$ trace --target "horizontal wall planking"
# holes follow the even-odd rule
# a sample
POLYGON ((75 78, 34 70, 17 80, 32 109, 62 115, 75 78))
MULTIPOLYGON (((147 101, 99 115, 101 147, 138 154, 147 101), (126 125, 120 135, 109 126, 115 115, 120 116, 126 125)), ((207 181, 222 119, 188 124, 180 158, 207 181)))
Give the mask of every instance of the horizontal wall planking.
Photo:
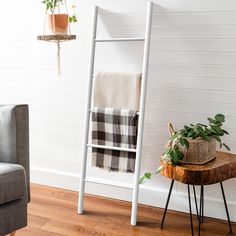
POLYGON ((236 101, 232 98, 236 97, 236 89, 235 87, 235 91, 216 91, 209 86, 204 88, 206 89, 202 90, 193 88, 191 90, 190 88, 186 89, 179 88, 179 89, 174 88, 158 87, 150 87, 148 90, 147 96, 151 99, 174 100, 179 101, 179 100, 184 101, 188 101, 209 102, 222 104, 236 104, 236 101))
MULTIPOLYGON (((165 135, 168 133, 169 135, 169 130, 167 125, 169 122, 173 122, 170 120, 168 121, 163 121, 149 122, 147 121, 145 122, 144 133, 148 135, 149 134, 158 134, 159 132, 165 135)), ((231 136, 235 134, 236 134, 236 126, 232 127, 228 122, 228 118, 226 115, 226 123, 223 124, 224 129, 229 131, 230 135, 231 136)), ((173 125, 175 129, 180 129, 184 127, 184 125, 189 124, 190 122, 188 123, 180 122, 174 122, 173 125)), ((202 120, 197 122, 199 123, 201 122, 204 124, 208 124, 208 122, 207 117, 211 117, 206 115, 205 114, 205 119, 200 119, 202 120)), ((195 122, 190 121, 193 123, 195 122)), ((215 116, 210 116, 213 117, 215 116)))
MULTIPOLYGON (((73 174, 74 173, 79 173, 80 167, 79 163, 74 161, 75 160, 67 160, 72 164, 70 165, 69 166, 65 160, 58 159, 60 158, 54 159, 49 158, 45 160, 44 159, 44 163, 40 162, 40 159, 41 155, 35 154, 34 157, 32 161, 32 166, 37 166, 37 168, 46 168, 50 167, 50 170, 53 171, 65 172, 73 174)), ((51 157, 57 157, 57 154, 53 153, 55 154, 51 157)), ((47 153, 42 153, 40 154, 44 155, 47 153)), ((76 157, 80 158, 80 156, 76 155, 76 157)))
POLYGON ((152 100, 148 99, 147 104, 147 109, 159 111, 157 110, 161 110, 176 111, 182 112, 203 113, 222 113, 226 115, 236 116, 236 104, 223 104, 219 108, 219 103, 214 103, 205 101, 205 102, 185 101, 181 101, 162 99, 158 99, 152 100))
MULTIPOLYGON (((236 39, 229 39, 225 38, 219 39, 210 38, 204 39, 164 39, 156 38, 154 34, 151 39, 151 52, 154 51, 207 51, 234 52, 236 51, 236 47, 235 45, 236 39)), ((101 44, 97 47, 101 47, 104 50, 113 50, 118 47, 122 51, 123 48, 130 48, 130 50, 138 48, 143 48, 143 42, 135 42, 137 43, 129 42, 124 43, 118 42, 113 43, 107 43, 101 44)), ((86 48, 89 49, 90 47, 90 40, 87 38, 81 38, 76 44, 72 45, 64 44, 64 50, 68 50, 66 46, 73 48, 73 51, 79 51, 86 48)))
MULTIPOLYGON (((159 132, 157 133, 144 133, 144 143, 147 143, 152 145, 156 145, 157 143, 161 144, 167 142, 167 139, 168 141, 170 135, 166 132, 165 133, 159 132)), ((226 142, 231 142, 236 143, 236 135, 233 131, 233 133, 230 132, 231 130, 227 130, 231 133, 229 134, 231 135, 226 135, 221 139, 226 142)))
MULTIPOLYGON (((80 120, 83 121, 84 119, 84 113, 80 111, 80 107, 74 112, 68 112, 54 111, 53 108, 49 110, 43 109, 33 108, 35 107, 30 107, 31 120, 32 119, 37 119, 38 117, 45 118, 49 121, 54 122, 52 121, 56 120, 60 122, 64 122, 69 121, 74 123, 80 120)), ((85 104, 84 107, 85 109, 85 104)))
POLYGON ((152 35, 156 35, 154 36, 158 38, 163 38, 167 39, 171 38, 176 39, 180 38, 185 39, 207 39, 207 38, 211 39, 216 38, 214 39, 236 38, 236 29, 235 25, 227 25, 219 26, 221 25, 213 26, 193 26, 195 25, 189 26, 179 26, 175 25, 177 26, 161 26, 153 27, 152 30, 152 35))
MULTIPOLYGON (((32 159, 38 159, 38 163, 40 161, 40 157, 46 156, 50 153, 48 160, 53 161, 59 160, 64 163, 65 167, 71 159, 74 163, 78 163, 77 168, 77 172, 81 163, 82 147, 82 145, 78 145, 75 147, 74 145, 70 144, 63 144, 63 147, 67 145, 69 147, 66 149, 58 149, 58 147, 62 146, 60 142, 56 142, 52 144, 52 147, 47 147, 42 144, 42 140, 34 139, 32 140, 34 147, 34 151, 31 152, 31 156, 35 157, 32 159), (39 145, 36 144, 38 143, 39 145), (70 149, 71 151, 68 150, 70 149)), ((142 160, 143 164, 142 169, 155 169, 159 163, 160 158, 161 154, 163 151, 164 145, 162 145, 156 144, 154 149, 152 151, 152 148, 155 146, 151 145, 145 146, 143 151, 142 160), (145 152, 146 148, 151 148, 151 151, 152 152, 145 152)), ((45 167, 48 166, 41 162, 41 164, 39 163, 42 167, 44 165, 45 167)), ((89 162, 91 157, 91 156, 89 152, 88 159, 89 162)), ((53 142, 49 142, 50 145, 53 142)), ((35 165, 35 162, 31 164, 35 165)))
MULTIPOLYGON (((162 0, 154 0, 154 12, 197 12, 232 11, 236 11, 236 5, 234 0, 228 0, 226 5, 225 3, 219 0, 190 0, 188 1, 180 0, 177 2, 162 0)), ((81 13, 85 13, 89 11, 92 6, 96 4, 104 10, 108 10, 113 12, 117 14, 124 12, 143 12, 148 1, 138 0, 121 0, 117 1, 105 0, 101 1, 97 0, 98 1, 90 0, 80 0, 79 6, 81 13)))
MULTIPOLYGON (((198 26, 194 25, 190 26, 177 25, 173 26, 158 26, 152 27, 152 36, 155 36, 156 38, 173 39, 193 39, 222 38, 222 39, 229 38, 236 38, 236 29, 235 25, 213 26, 198 26)), ((123 25, 125 26, 108 27, 101 25, 98 30, 97 37, 105 37, 106 35, 112 37, 142 37, 145 31, 144 26, 129 26, 123 25)), ((82 36, 86 37, 88 27, 84 26, 80 26, 78 29, 78 33, 79 37, 82 36)))
MULTIPOLYGON (((182 124, 189 123, 200 123, 198 122, 204 123, 206 122, 206 118, 214 115, 219 112, 219 110, 215 112, 208 111, 204 114, 203 112, 199 113, 195 112, 177 111, 171 110, 173 111, 164 110, 158 109, 160 110, 151 110, 147 109, 145 116, 145 122, 150 123, 162 122, 167 124, 170 120, 174 123, 182 124)), ((52 122, 56 120, 59 122, 72 122, 73 124, 83 120, 84 115, 82 107, 81 107, 73 112, 66 112, 62 113, 61 111, 56 111, 52 110, 40 109, 30 107, 31 119, 36 119, 39 117, 44 120, 46 119, 47 121, 52 122)), ((236 129, 236 116, 226 115, 226 126, 236 129)), ((85 104, 84 107, 85 109, 85 104)))
POLYGON ((82 146, 83 144, 79 135, 71 135, 73 134, 66 136, 57 136, 48 132, 44 132, 36 133, 31 131, 30 133, 31 135, 31 139, 34 140, 39 140, 47 142, 54 142, 55 144, 62 145, 69 144, 74 146, 74 147, 78 146, 82 146))
MULTIPOLYGON (((33 143, 34 142, 41 141, 41 143, 44 139, 46 142, 53 142, 55 146, 56 145, 70 145, 71 147, 75 147, 77 146, 81 148, 83 143, 80 140, 77 135, 70 134, 70 135, 61 132, 61 133, 57 134, 54 132, 45 131, 39 132, 39 130, 36 131, 38 132, 33 132, 33 130, 31 130, 31 135, 33 143), (62 134, 62 136, 59 135, 62 134)), ((152 137, 151 141, 151 143, 149 138, 145 139, 143 147, 143 153, 146 155, 155 156, 156 154, 161 155, 164 146, 169 138, 169 135, 163 135, 155 136, 157 135, 153 135, 149 137, 152 137)), ((232 146, 232 151, 236 150, 235 149, 235 144, 236 142, 233 140, 229 140, 225 139, 227 143, 231 148, 232 146)))
MULTIPOLYGON (((29 89, 18 88, 14 88, 8 89, 10 88, 5 87, 5 90, 1 91, 1 97, 10 97, 15 96, 15 97, 27 99, 28 102, 32 104, 36 104, 37 106, 37 100, 42 101, 40 102, 45 101, 45 102, 42 106, 46 105, 50 107, 50 104, 54 103, 62 104, 61 106, 70 102, 75 103, 77 103, 74 101, 80 101, 76 104, 80 105, 84 104, 86 100, 85 96, 87 91, 81 90, 79 95, 78 93, 79 89, 78 87, 78 91, 71 91, 69 96, 68 97, 66 91, 48 90, 39 90, 33 87, 32 89, 28 88, 29 89), (84 95, 83 99, 80 98, 81 95, 84 95), (11 94, 9 94, 9 89, 11 92, 11 94)), ((56 105, 56 107, 60 107, 58 106, 56 105)))
POLYGON ((77 103, 73 100, 69 101, 58 100, 60 101, 53 100, 55 101, 51 101, 48 99, 36 99, 34 100, 30 98, 31 99, 27 99, 27 102, 32 109, 48 111, 51 110, 52 112, 73 114, 76 113, 80 114, 81 116, 85 114, 85 100, 84 103, 77 103))
MULTIPOLYGON (((167 64, 178 62, 178 63, 201 64, 224 64, 235 65, 236 51, 223 51, 219 50, 211 51, 194 51, 168 50, 157 50, 153 43, 151 52, 150 57, 151 62, 161 63, 169 63, 167 64)), ((105 55, 102 61, 106 61, 106 57, 115 56, 119 61, 119 55, 123 55, 125 51, 128 47, 128 51, 138 57, 138 56, 142 57, 143 53, 143 45, 134 45, 130 48, 130 44, 122 45, 117 43, 116 48, 109 50, 110 47, 106 45, 100 45, 96 51, 97 59, 100 59, 100 55, 105 55)), ((61 55, 62 53, 61 64, 63 65, 67 65, 67 63, 76 63, 78 67, 78 65, 88 67, 89 55, 85 51, 81 52, 78 52, 67 49, 62 49, 61 55)), ((20 60, 27 60, 32 65, 43 65, 46 63, 43 59, 48 58, 51 64, 55 64, 56 56, 56 50, 52 49, 50 53, 44 54, 39 50, 32 56, 33 62, 29 60, 29 57, 20 57, 13 59, 20 63, 20 60)), ((6 64, 10 62, 8 62, 14 54, 13 50, 6 58, 7 61, 0 61, 1 62, 6 64)))
MULTIPOLYGON (((196 13, 192 13, 181 13, 177 14, 169 13, 161 13, 163 14, 155 13, 153 14, 152 23, 152 27, 159 26, 172 26, 176 25, 187 26, 204 26, 204 25, 208 26, 213 25, 211 26, 222 25, 235 25, 236 15, 235 17, 235 12, 218 12, 196 13)), ((109 31, 109 27, 113 27, 127 25, 132 26, 145 25, 146 13, 144 12, 141 14, 128 13, 116 14, 107 11, 106 14, 99 14, 98 29, 99 29, 100 25, 105 25, 109 31)), ((89 26, 91 21, 91 16, 87 14, 80 14, 80 26, 89 26)))
POLYGON ((152 52, 150 56, 150 60, 152 63, 169 64, 179 63, 184 64, 202 64, 207 65, 211 64, 224 65, 236 65, 236 53, 232 52, 184 52, 180 51, 176 52, 176 51, 171 52, 167 51, 166 52, 160 51, 154 51, 156 52, 152 52))
POLYGON ((83 80, 87 80, 88 76, 87 77, 88 72, 87 68, 81 68, 77 67, 77 69, 69 70, 65 68, 62 66, 61 70, 61 74, 60 77, 58 77, 56 65, 55 64, 55 68, 53 68, 41 69, 40 67, 36 68, 31 68, 26 66, 23 68, 21 68, 17 66, 12 67, 10 66, 5 66, 0 68, 0 77, 14 77, 17 71, 18 78, 26 78, 31 79, 33 80, 36 76, 37 80, 40 77, 44 79, 46 78, 50 78, 52 80, 58 79, 72 81, 78 80, 79 81, 83 80), (79 75, 85 76, 83 78, 79 78, 81 77, 79 75))
POLYGON ((66 79, 62 74, 60 78, 56 77, 43 77, 37 76, 20 78, 15 78, 14 76, 5 74, 2 73, 1 76, 0 81, 5 84, 8 88, 12 86, 13 87, 15 86, 19 88, 30 88, 35 87, 31 84, 37 84, 38 82, 39 88, 43 88, 44 87, 50 89, 48 90, 55 88, 60 89, 64 86, 69 89, 72 85, 72 87, 77 86, 86 87, 87 83, 88 73, 78 73, 80 74, 72 77, 68 77, 67 75, 66 79), (24 84, 25 82, 25 87, 23 86, 24 84), (45 86, 42 85, 45 84, 45 86))
MULTIPOLYGON (((55 51, 56 52, 52 53, 48 56, 46 56, 42 54, 39 56, 35 55, 33 58, 33 60, 29 60, 28 58, 27 64, 28 63, 30 67, 37 67, 46 68, 44 69, 55 67, 55 66, 57 62, 57 52, 55 51), (47 60, 44 59, 47 58, 47 60)), ((62 51, 60 61, 61 62, 61 66, 67 68, 83 67, 87 68, 89 63, 89 57, 83 58, 82 57, 75 54, 75 55, 71 57, 67 56, 69 54, 67 53, 64 54, 62 51)), ((6 65, 9 63, 10 59, 8 57, 4 64, 6 65)), ((22 62, 18 62, 21 63, 23 65, 24 63, 22 62)), ((21 60, 21 58, 20 58, 16 60, 21 60)))
MULTIPOLYGON (((69 134, 76 135, 83 135, 84 120, 81 121, 77 123, 69 122, 64 122, 56 120, 54 121, 56 122, 50 121, 48 121, 46 117, 45 120, 39 120, 31 119, 31 124, 30 126, 32 131, 37 134, 39 132, 40 133, 44 132, 47 133, 47 132, 60 135, 62 134, 71 135, 69 134)), ((166 141, 169 134, 169 132, 167 128, 167 122, 156 122, 151 125, 150 124, 145 122, 144 137, 145 143, 147 143, 155 145, 155 140, 162 140, 162 136, 166 141)), ((225 129, 231 134, 224 139, 230 141, 234 141, 236 142, 235 128, 224 126, 224 130, 225 129)), ((183 123, 181 124, 174 122, 174 127, 178 129, 178 128, 182 128, 184 124, 183 123)), ((203 123, 207 124, 209 122, 205 119, 203 123)), ((227 121, 227 116, 226 119, 227 121)))
MULTIPOLYGON (((67 150, 70 150, 66 153, 68 154, 70 153, 73 155, 71 156, 68 155, 66 156, 66 160, 68 156, 68 158, 70 158, 74 157, 76 153, 82 153, 82 145, 76 145, 68 143, 64 143, 63 145, 59 145, 61 144, 57 142, 45 142, 45 141, 41 139, 36 139, 32 139, 31 144, 32 147, 34 147, 40 148, 40 146, 42 151, 47 151, 47 149, 50 149, 50 151, 54 151, 56 154, 57 152, 62 154, 63 153, 65 154, 67 150)), ((80 159, 79 157, 75 159, 79 161, 80 161, 80 159)))
POLYGON ((149 75, 148 85, 150 88, 155 87, 171 88, 190 89, 194 88, 195 89, 202 89, 211 88, 212 90, 227 91, 233 91, 236 86, 236 77, 234 78, 221 77, 217 78, 213 77, 186 76, 166 75, 149 75))
MULTIPOLYGON (((34 149, 31 150, 31 156, 34 156, 34 160, 35 160, 38 162, 42 162, 40 158, 41 155, 41 157, 48 156, 48 160, 54 161, 56 163, 57 161, 64 162, 64 165, 67 165, 67 163, 72 162, 74 165, 74 163, 78 163, 80 164, 80 157, 82 154, 82 146, 81 146, 70 148, 64 149, 66 148, 60 148, 61 145, 54 145, 53 143, 52 147, 47 146, 45 145, 41 142, 34 141, 32 145, 34 146, 34 149)), ((78 171, 78 167, 79 165, 77 165, 77 169, 78 171)), ((35 161, 34 164, 32 163, 34 165, 35 165, 35 161)), ((51 144, 50 142, 49 145, 51 144)))
POLYGON ((184 39, 157 39, 154 37, 152 37, 151 42, 151 52, 160 50, 161 51, 209 51, 234 52, 236 51, 236 47, 235 45, 236 39, 184 39))
POLYGON ((20 79, 13 77, 3 77, 5 78, 0 78, 1 84, 1 88, 9 89, 13 87, 14 88, 15 87, 19 89, 36 89, 50 91, 55 91, 53 90, 60 91, 65 91, 72 90, 72 91, 79 88, 81 90, 85 90, 87 87, 87 80, 86 82, 84 77, 83 81, 75 80, 67 80, 55 79, 33 78, 20 78, 20 79))
MULTIPOLYGON (((161 110, 162 109, 156 110, 152 110, 146 109, 145 116, 145 122, 151 123, 160 122, 164 122, 169 123, 167 122, 172 121, 174 123, 185 123, 183 124, 190 123, 205 123, 207 117, 211 117, 215 115, 217 113, 219 113, 219 109, 215 112, 211 112, 210 110, 204 113, 205 112, 200 112, 178 111, 174 111, 176 110, 169 111, 165 109, 161 110)), ((230 113, 230 115, 226 115, 226 122, 225 124, 227 127, 236 128, 236 116, 232 116, 230 113)))
POLYGON ((203 65, 191 64, 193 65, 187 64, 150 64, 149 69, 150 67, 150 74, 155 75, 162 75, 167 76, 171 75, 178 76, 193 76, 208 77, 223 78, 221 77, 230 78, 235 78, 236 72, 236 66, 226 65, 207 65, 201 64, 203 65))
MULTIPOLYGON (((183 64, 218 64, 235 65, 236 52, 214 51, 170 51, 168 50, 164 51, 156 50, 152 50, 150 56, 150 60, 152 63, 173 64, 177 62, 183 64)), ((130 57, 133 63, 142 59, 143 53, 143 46, 138 46, 135 48, 129 48, 129 45, 120 45, 112 50, 107 50, 103 47, 99 47, 96 54, 97 55, 96 59, 102 63, 108 60, 106 58, 113 57, 118 63, 120 59, 119 56, 123 56, 125 51, 128 48, 129 53, 131 53, 130 57)), ((82 53, 74 53, 70 50, 63 50, 62 55, 61 62, 62 66, 68 67, 68 64, 71 64, 75 67, 88 67, 89 56, 82 53)), ((32 56, 33 62, 27 59, 29 64, 35 66, 43 66, 46 64, 45 57, 49 59, 51 65, 55 66, 56 58, 56 53, 52 52, 47 55, 40 54, 40 49, 33 58, 32 56)), ((6 65, 14 53, 10 54, 12 55, 7 56, 6 61, 1 61, 6 65)), ((19 57, 19 58, 13 60, 18 62, 23 59, 26 60, 26 58, 19 57)))
POLYGON ((70 132, 72 131, 73 132, 77 131, 81 133, 81 134, 83 133, 84 123, 85 121, 82 119, 76 122, 68 121, 54 120, 54 121, 46 119, 48 118, 46 117, 40 119, 34 117, 34 119, 31 119, 30 126, 33 129, 39 129, 44 130, 44 129, 52 131, 61 131, 59 130, 70 132))

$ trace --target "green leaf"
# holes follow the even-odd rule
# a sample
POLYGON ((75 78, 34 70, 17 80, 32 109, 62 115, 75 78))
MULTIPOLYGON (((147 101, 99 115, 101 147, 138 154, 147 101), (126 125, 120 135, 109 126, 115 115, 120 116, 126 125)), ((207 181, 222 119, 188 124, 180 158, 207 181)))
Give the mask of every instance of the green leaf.
POLYGON ((203 132, 203 128, 200 126, 196 126, 197 131, 199 132, 203 132))
POLYGON ((186 147, 188 150, 189 146, 189 143, 187 139, 185 138, 181 138, 180 140, 180 144, 184 147, 186 147))
POLYGON ((223 129, 222 130, 225 134, 229 135, 229 132, 223 129))
POLYGON ((146 172, 140 179, 139 182, 140 184, 144 183, 147 179, 151 179, 152 174, 150 172, 146 172))
POLYGON ((77 22, 77 18, 74 14, 73 16, 69 16, 69 21, 70 23, 74 23, 77 22))
POLYGON ((139 181, 139 184, 142 184, 146 181, 146 177, 144 176, 142 176, 139 181))
POLYGON ((225 116, 222 114, 219 114, 215 115, 215 117, 216 121, 221 122, 225 122, 225 116))
POLYGON ((200 134, 200 135, 203 139, 208 140, 209 140, 209 138, 205 132, 203 131, 202 131, 198 133, 200 134))
POLYGON ((215 132, 220 135, 224 134, 223 133, 222 129, 220 127, 212 125, 210 125, 215 132))
POLYGON ((190 138, 193 138, 194 134, 194 133, 193 129, 190 133, 189 131, 188 137, 190 138))
POLYGON ((152 174, 150 172, 146 172, 144 175, 147 179, 151 179, 152 174))
POLYGON ((223 143, 223 145, 229 152, 230 150, 230 148, 227 144, 223 143))
POLYGON ((221 138, 215 135, 214 138, 219 142, 221 142, 221 138))
POLYGON ((171 142, 172 141, 175 140, 178 136, 180 134, 177 133, 173 135, 170 137, 171 142))
POLYGON ((204 127, 207 127, 207 125, 201 123, 197 123, 197 125, 200 125, 204 127))
POLYGON ((209 122, 215 124, 217 121, 211 118, 207 118, 209 122))

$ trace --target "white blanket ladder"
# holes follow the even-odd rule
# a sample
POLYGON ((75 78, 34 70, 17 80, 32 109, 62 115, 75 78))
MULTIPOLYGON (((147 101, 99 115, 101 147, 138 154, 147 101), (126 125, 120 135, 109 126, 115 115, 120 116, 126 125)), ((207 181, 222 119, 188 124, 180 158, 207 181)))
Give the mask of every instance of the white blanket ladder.
POLYGON ((125 188, 129 188, 133 189, 133 195, 131 217, 131 225, 136 225, 139 188, 140 171, 141 163, 142 146, 143 138, 144 119, 146 98, 147 83, 148 73, 149 55, 150 47, 151 29, 152 19, 153 3, 148 1, 147 10, 146 23, 145 38, 117 38, 97 39, 96 36, 97 31, 98 9, 97 5, 94 7, 93 18, 93 23, 92 38, 90 55, 89 78, 87 98, 86 117, 84 136, 83 152, 81 169, 80 182, 79 194, 78 211, 79 215, 83 213, 84 197, 85 182, 91 182, 100 184, 104 184, 113 186, 125 188), (131 41, 144 41, 144 52, 143 59, 142 76, 141 91, 139 113, 138 133, 136 149, 125 149, 124 151, 136 152, 135 170, 134 177, 134 182, 132 186, 125 184, 116 184, 111 181, 99 181, 92 178, 86 178, 87 153, 87 149, 93 147, 107 148, 113 150, 118 150, 122 151, 122 148, 116 148, 99 145, 88 144, 89 134, 90 113, 91 107, 91 102, 94 70, 94 66, 95 54, 96 43, 105 42, 129 42, 131 41))

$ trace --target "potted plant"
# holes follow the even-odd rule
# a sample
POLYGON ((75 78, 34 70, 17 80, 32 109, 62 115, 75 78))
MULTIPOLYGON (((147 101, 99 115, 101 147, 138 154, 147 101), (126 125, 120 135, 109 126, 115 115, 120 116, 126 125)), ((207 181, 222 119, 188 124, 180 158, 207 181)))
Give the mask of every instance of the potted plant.
POLYGON ((185 162, 193 164, 202 164, 210 160, 215 157, 216 151, 216 141, 219 142, 221 149, 223 146, 228 150, 230 150, 229 146, 221 141, 221 137, 229 133, 223 129, 223 124, 225 121, 225 116, 221 114, 217 114, 214 118, 208 118, 208 125, 202 124, 201 123, 185 125, 182 129, 174 130, 172 125, 169 123, 170 134, 170 138, 165 147, 165 149, 161 158, 161 165, 157 168, 155 173, 146 172, 140 179, 140 184, 151 178, 152 175, 159 173, 167 168, 169 164, 176 165, 181 162, 185 162))
POLYGON ((47 14, 46 16, 46 20, 47 32, 48 30, 49 34, 58 35, 66 35, 68 31, 68 27, 69 23, 77 22, 77 18, 75 12, 75 5, 72 6, 74 13, 72 16, 69 16, 67 12, 61 13, 61 10, 67 6, 62 6, 66 4, 62 2, 65 2, 65 0, 43 0, 42 3, 46 6, 46 10, 47 14), (56 12, 57 10, 57 14, 56 12))

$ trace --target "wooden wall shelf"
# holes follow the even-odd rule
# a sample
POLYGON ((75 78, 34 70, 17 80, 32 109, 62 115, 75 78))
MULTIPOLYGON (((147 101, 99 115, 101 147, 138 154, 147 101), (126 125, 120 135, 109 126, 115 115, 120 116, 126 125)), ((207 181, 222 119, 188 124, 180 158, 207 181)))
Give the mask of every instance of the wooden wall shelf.
POLYGON ((76 40, 76 35, 38 35, 37 38, 37 40, 47 41, 58 42, 63 42, 72 40, 76 40))

